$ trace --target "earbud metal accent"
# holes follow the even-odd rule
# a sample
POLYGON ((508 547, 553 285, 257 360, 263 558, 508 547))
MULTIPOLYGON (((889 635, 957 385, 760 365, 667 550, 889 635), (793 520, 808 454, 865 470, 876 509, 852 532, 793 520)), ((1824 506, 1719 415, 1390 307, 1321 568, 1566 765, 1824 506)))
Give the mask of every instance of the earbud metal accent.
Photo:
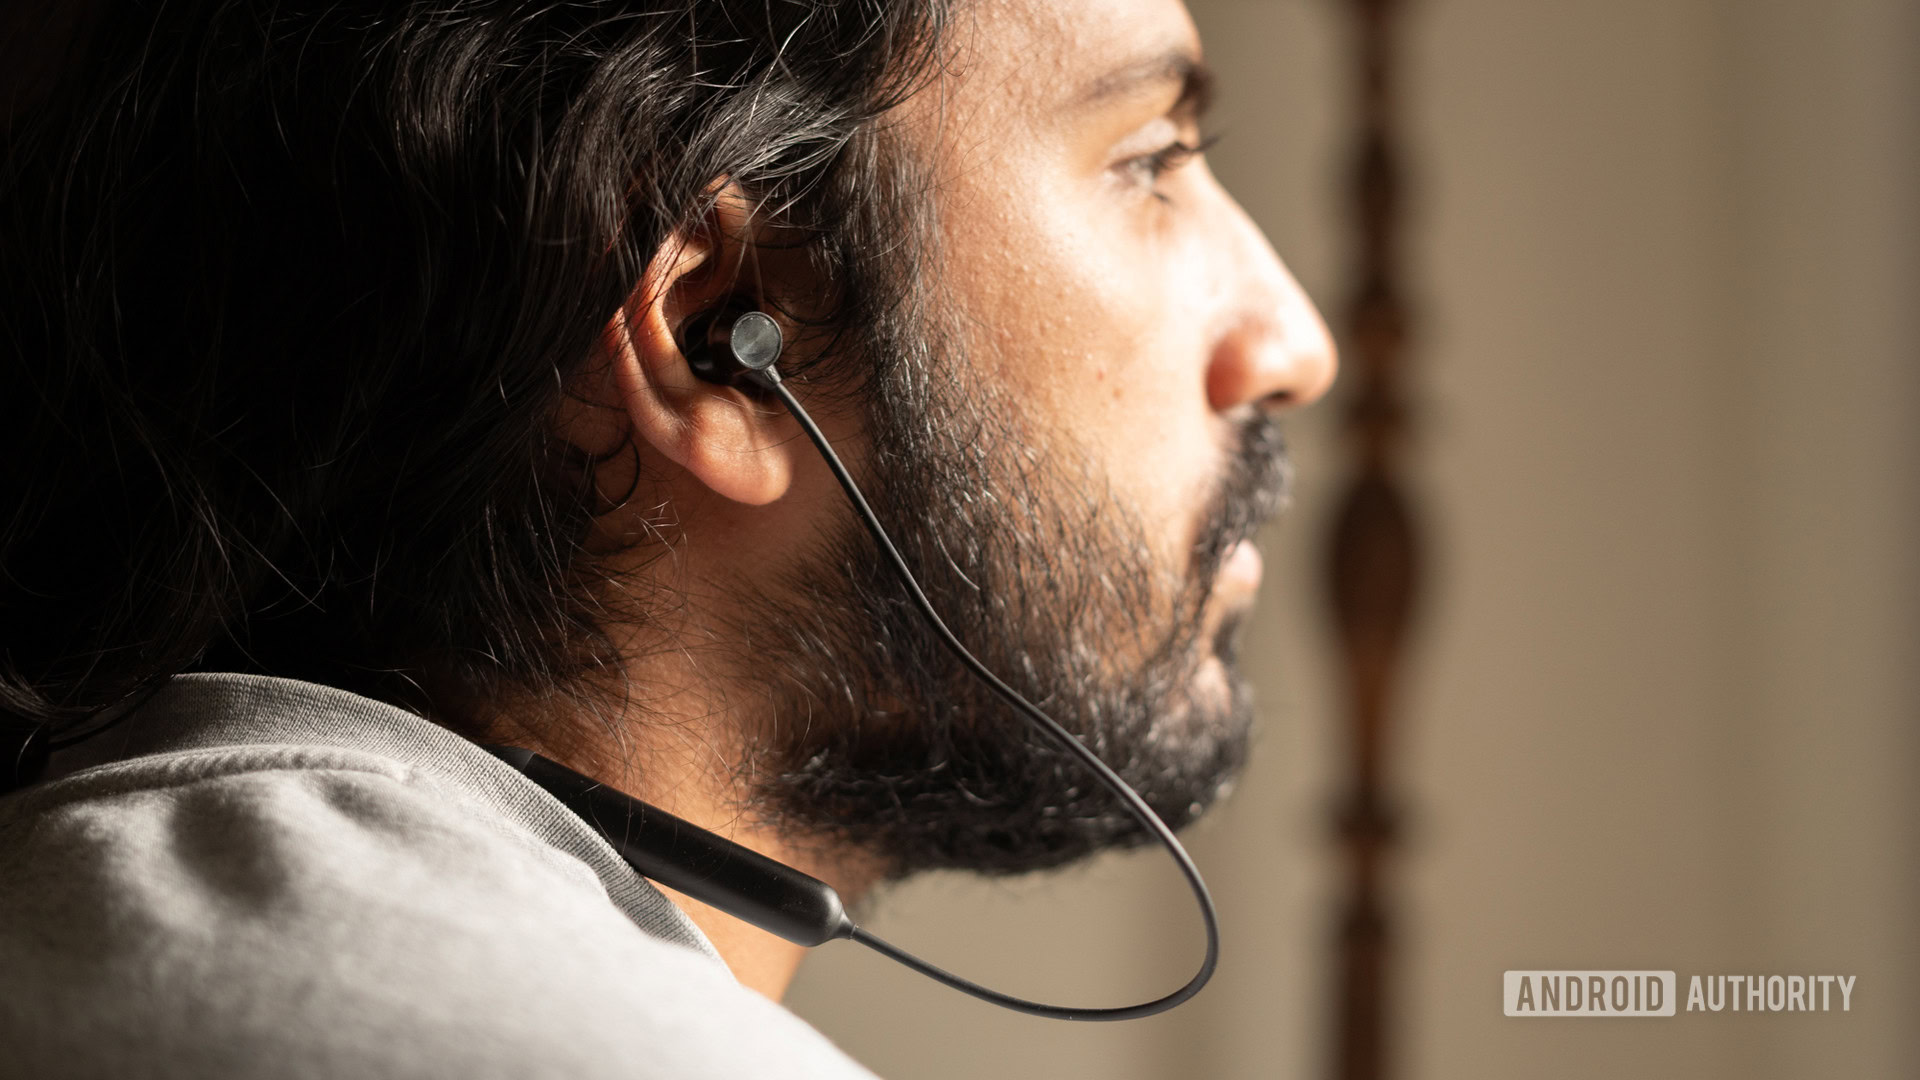
POLYGON ((728 346, 735 360, 748 371, 761 372, 771 368, 779 359, 784 345, 782 333, 778 325, 771 317, 760 311, 749 311, 739 316, 734 322, 729 333, 728 346))

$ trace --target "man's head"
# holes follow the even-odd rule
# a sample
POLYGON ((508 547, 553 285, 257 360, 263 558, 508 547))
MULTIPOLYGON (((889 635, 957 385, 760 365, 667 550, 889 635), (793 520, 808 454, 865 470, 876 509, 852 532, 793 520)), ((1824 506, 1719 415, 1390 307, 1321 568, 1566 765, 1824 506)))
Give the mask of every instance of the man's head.
POLYGON ((1176 0, 1072 4, 978 0, 954 5, 688 2, 677 14, 613 5, 201 5, 149 29, 98 18, 72 71, 91 73, 14 116, 9 170, 7 331, 23 361, 22 425, 44 454, 9 503, 6 707, 28 718, 73 718, 178 669, 215 666, 310 678, 406 702, 467 731, 534 740, 584 759, 622 758, 649 798, 712 781, 776 826, 854 848, 894 873, 945 864, 1008 871, 1054 864, 1133 834, 1094 784, 994 707, 931 642, 788 417, 687 371, 684 331, 714 308, 756 305, 785 322, 794 345, 782 367, 850 461, 941 610, 989 665, 1089 740, 1171 820, 1190 819, 1229 777, 1244 748, 1247 705, 1230 644, 1259 573, 1247 536, 1278 502, 1283 473, 1271 409, 1316 398, 1332 374, 1324 329, 1271 251, 1195 155, 1205 86, 1192 27, 1176 0))

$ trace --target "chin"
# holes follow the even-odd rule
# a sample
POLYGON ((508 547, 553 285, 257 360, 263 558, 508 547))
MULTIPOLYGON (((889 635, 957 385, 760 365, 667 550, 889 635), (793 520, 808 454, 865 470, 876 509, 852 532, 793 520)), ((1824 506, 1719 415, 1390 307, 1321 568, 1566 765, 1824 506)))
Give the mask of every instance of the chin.
MULTIPOLYGON (((928 739, 929 727, 910 723, 815 744, 778 774, 762 774, 779 817, 798 828, 850 844, 871 856, 895 880, 930 870, 960 870, 993 875, 1015 875, 1063 867, 1101 852, 1150 844, 1152 835, 1072 757, 1036 738, 1013 718, 1001 722, 945 726, 938 738, 928 739)), ((1228 795, 1242 770, 1250 743, 1251 691, 1230 660, 1208 649, 1184 674, 1149 695, 1143 685, 1083 703, 1092 713, 1078 718, 1091 746, 1176 831, 1192 823, 1228 795)))

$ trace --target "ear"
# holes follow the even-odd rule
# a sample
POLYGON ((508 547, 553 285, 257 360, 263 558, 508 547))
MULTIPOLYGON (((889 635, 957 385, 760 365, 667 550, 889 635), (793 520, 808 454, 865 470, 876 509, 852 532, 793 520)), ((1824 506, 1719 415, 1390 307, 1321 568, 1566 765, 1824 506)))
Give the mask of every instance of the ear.
MULTIPOLYGON (((758 270, 751 206, 734 185, 727 185, 703 227, 672 235, 648 266, 631 298, 604 328, 600 348, 604 355, 590 367, 606 372, 601 388, 617 405, 633 435, 714 492, 740 504, 764 505, 784 496, 792 483, 795 450, 788 416, 775 405, 757 401, 736 389, 702 381, 693 375, 675 333, 688 318, 722 304, 750 283, 741 281, 741 269, 758 270)), ((781 327, 792 341, 793 327, 781 327)))

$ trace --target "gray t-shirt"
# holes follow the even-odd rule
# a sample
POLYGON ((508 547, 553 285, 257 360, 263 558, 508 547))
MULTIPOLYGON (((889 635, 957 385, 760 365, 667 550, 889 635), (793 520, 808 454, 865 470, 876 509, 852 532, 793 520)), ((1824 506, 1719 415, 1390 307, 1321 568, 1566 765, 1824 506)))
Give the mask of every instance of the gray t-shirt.
POLYGON ((178 677, 122 724, 62 757, 83 754, 97 762, 0 799, 0 1075, 36 1077, 414 1077, 871 1078, 800 1019, 737 983, 693 924, 585 825, 541 789, 473 744, 407 711, 315 684, 232 674, 178 677))

